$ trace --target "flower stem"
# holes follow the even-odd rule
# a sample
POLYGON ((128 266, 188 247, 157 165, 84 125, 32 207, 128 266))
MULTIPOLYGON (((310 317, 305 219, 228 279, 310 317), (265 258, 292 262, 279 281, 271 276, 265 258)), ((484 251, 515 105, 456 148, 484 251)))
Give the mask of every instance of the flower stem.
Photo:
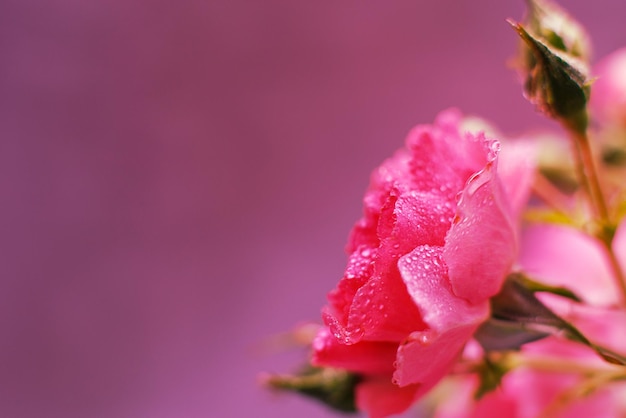
POLYGON ((609 264, 613 272, 613 275, 617 284, 621 291, 622 295, 622 301, 625 306, 626 304, 626 277, 622 268, 616 256, 610 243, 605 243, 606 252, 609 260, 609 264))
POLYGON ((599 221, 604 228, 611 223, 604 195, 602 191, 590 144, 589 138, 586 132, 572 131, 571 133, 574 139, 575 153, 577 160, 577 169, 579 178, 588 194, 594 215, 595 220, 599 221))
POLYGON ((560 190, 549 181, 546 178, 542 173, 537 173, 532 187, 535 194, 541 200, 560 215, 567 215, 568 211, 565 203, 567 199, 560 190))
POLYGON ((615 379, 620 378, 626 378, 626 366, 603 362, 602 363, 586 361, 581 361, 581 359, 570 359, 557 356, 541 355, 524 353, 519 351, 507 351, 505 352, 489 352, 484 359, 479 362, 473 361, 461 362, 455 365, 453 374, 464 374, 475 373, 480 367, 482 362, 486 361, 498 365, 501 369, 510 371, 519 368, 526 368, 544 372, 555 373, 576 374, 586 376, 610 376, 615 379))
POLYGON ((578 176, 589 198, 592 210, 594 222, 594 236, 602 242, 605 249, 615 282, 621 294, 622 304, 626 306, 626 277, 616 257, 612 247, 613 240, 615 232, 615 228, 611 221, 605 197, 602 190, 594 160, 589 138, 586 129, 570 129, 574 144, 578 176))
POLYGON ((561 393, 536 417, 539 418, 547 418, 555 416, 560 411, 576 400, 589 395, 599 389, 612 382, 623 380, 626 376, 624 373, 617 373, 605 373, 587 377, 580 382, 561 393))
POLYGON ((508 360, 511 362, 510 367, 524 367, 540 371, 560 373, 572 373, 586 375, 608 375, 613 376, 626 377, 626 367, 607 363, 597 364, 584 363, 579 361, 550 356, 528 355, 518 354, 508 360))

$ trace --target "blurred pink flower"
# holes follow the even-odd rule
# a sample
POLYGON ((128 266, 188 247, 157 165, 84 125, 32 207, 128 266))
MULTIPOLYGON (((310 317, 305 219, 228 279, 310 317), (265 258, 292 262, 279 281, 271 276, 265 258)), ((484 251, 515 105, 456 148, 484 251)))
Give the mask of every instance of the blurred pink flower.
POLYGON ((605 122, 614 123, 626 127, 626 47, 615 51, 600 61, 594 69, 594 76, 598 78, 592 85, 590 103, 592 114, 599 120, 605 122))
MULTIPOLYGON (((591 394, 575 394, 564 403, 559 403, 559 397, 582 382, 583 375, 574 373, 564 373, 520 367, 505 375, 499 387, 495 390, 486 394, 480 401, 474 401, 474 394, 478 386, 478 379, 476 375, 460 377, 455 381, 454 394, 438 405, 434 418, 498 418, 502 417, 513 418, 578 418, 583 417, 606 418, 615 418, 622 417, 624 412, 622 405, 618 400, 624 397, 624 384, 612 386, 606 385, 591 394)), ((547 356, 551 359, 558 358, 559 362, 570 360, 574 363, 600 367, 605 366, 595 353, 583 346, 549 337, 543 340, 527 344, 522 348, 527 357, 540 361, 547 356)))
MULTIPOLYGON (((616 307, 619 293, 613 280, 607 259, 599 243, 575 229, 557 225, 536 225, 525 231, 521 241, 520 265, 527 273, 547 284, 567 287, 580 296, 584 304, 549 294, 538 295, 544 303, 561 316, 576 326, 591 341, 622 354, 626 354, 626 312, 616 307)), ((439 406, 436 418, 484 418, 505 416, 515 418, 533 418, 546 413, 565 392, 581 382, 584 376, 578 372, 565 369, 560 372, 551 372, 521 367, 506 374, 500 387, 477 402, 473 402, 473 394, 478 384, 476 376, 460 379, 457 395, 451 401, 439 406)), ((584 417, 615 418, 625 416, 626 407, 621 400, 626 396, 626 385, 613 383, 587 396, 578 398, 550 411, 549 417, 570 418, 584 417)), ((557 358, 561 360, 571 360, 580 366, 599 367, 609 367, 593 350, 579 344, 551 337, 523 346, 522 351, 528 358, 557 358)), ((622 222, 614 241, 614 250, 622 266, 626 265, 626 222, 622 222)))
POLYGON ((516 224, 513 214, 519 213, 519 205, 524 203, 532 171, 524 152, 510 158, 504 186, 497 167, 500 144, 483 136, 460 132, 461 115, 454 110, 441 113, 433 126, 417 126, 408 136, 406 146, 385 162, 374 172, 364 199, 364 215, 352 231, 347 249, 350 256, 344 276, 328 297, 329 305, 322 311, 327 328, 321 332, 314 343, 314 364, 343 368, 364 375, 364 380, 357 388, 357 406, 376 418, 403 411, 417 398, 429 390, 448 372, 466 343, 489 314, 489 298, 498 292, 516 257, 516 224))

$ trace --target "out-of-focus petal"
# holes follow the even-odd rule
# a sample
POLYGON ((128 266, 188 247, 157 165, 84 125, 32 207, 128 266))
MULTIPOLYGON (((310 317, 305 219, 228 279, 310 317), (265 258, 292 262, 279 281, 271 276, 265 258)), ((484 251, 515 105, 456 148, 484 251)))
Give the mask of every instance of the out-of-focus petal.
POLYGON ((502 147, 498 156, 498 175, 504 188, 512 213, 514 219, 518 219, 525 208, 529 198, 535 174, 537 153, 537 144, 532 141, 521 139, 502 142, 502 147))
POLYGON ((590 107, 593 116, 603 122, 620 124, 626 128, 626 48, 621 48, 602 59, 594 69, 593 74, 596 79, 591 87, 590 107))
POLYGON ((559 225, 536 225, 528 228, 523 233, 521 241, 522 250, 519 259, 519 263, 524 272, 534 278, 551 285, 567 287, 576 293, 587 303, 599 306, 610 306, 619 302, 619 293, 612 278, 608 263, 600 243, 573 228, 559 225))

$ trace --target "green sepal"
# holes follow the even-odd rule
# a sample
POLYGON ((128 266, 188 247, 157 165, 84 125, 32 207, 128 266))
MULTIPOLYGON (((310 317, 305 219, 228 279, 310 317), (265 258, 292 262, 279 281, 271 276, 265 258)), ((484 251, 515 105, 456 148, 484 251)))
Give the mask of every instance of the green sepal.
POLYGON ((524 287, 534 293, 537 292, 546 292, 561 296, 572 300, 576 302, 583 302, 574 292, 569 289, 565 287, 559 286, 553 286, 538 282, 520 273, 515 273, 514 279, 524 287))
POLYGON ((331 368, 324 368, 311 366, 307 366, 296 375, 273 375, 269 376, 265 379, 265 383, 273 388, 300 393, 320 401, 335 410, 348 413, 352 413, 357 412, 355 400, 355 390, 356 386, 361 380, 360 375, 343 370, 331 368))
POLYGON ((491 299, 491 317, 476 332, 475 337, 486 351, 519 350, 524 344, 544 338, 559 331, 565 325, 563 321, 535 297, 534 291, 527 287, 524 277, 520 274, 512 274, 506 279, 500 292, 491 299))
POLYGON ((569 215, 557 210, 555 210, 548 208, 532 208, 527 210, 524 214, 524 220, 535 223, 553 224, 562 225, 578 226, 575 220, 571 219, 569 215))
POLYGON ((476 372, 479 378, 479 385, 474 394, 474 398, 476 401, 480 400, 483 396, 499 387, 503 378, 510 369, 511 368, 506 366, 506 362, 502 361, 492 361, 486 356, 485 356, 482 363, 477 367, 476 372))
POLYGON ((575 300, 579 300, 577 296, 567 289, 540 284, 531 280, 519 273, 513 273, 507 277, 500 292, 491 299, 491 317, 478 330, 475 334, 476 340, 482 345, 486 352, 508 350, 518 350, 525 344, 552 335, 559 336, 586 345, 592 349, 607 362, 614 364, 626 365, 626 357, 591 342, 574 326, 554 313, 539 300, 534 293, 540 291, 553 293, 575 300))
POLYGON ((613 167, 621 167, 626 166, 626 150, 622 148, 615 146, 607 146, 602 151, 602 162, 607 165, 613 167))

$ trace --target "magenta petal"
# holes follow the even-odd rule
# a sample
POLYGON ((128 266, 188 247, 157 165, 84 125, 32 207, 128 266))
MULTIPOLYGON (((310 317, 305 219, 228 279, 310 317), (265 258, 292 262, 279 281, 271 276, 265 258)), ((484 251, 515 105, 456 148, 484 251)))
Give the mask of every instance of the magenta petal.
POLYGON ((356 401, 358 409, 367 413, 370 418, 382 418, 403 412, 411 406, 417 397, 418 386, 399 387, 393 384, 387 376, 386 378, 368 378, 359 385, 356 390, 356 401))
POLYGON ((449 282, 447 268, 443 258, 443 248, 425 245, 417 248, 399 260, 398 267, 403 280, 412 299, 418 308, 426 325, 434 332, 441 333, 463 324, 478 324, 485 320, 489 313, 484 302, 474 306, 466 300, 455 295, 449 282))
POLYGON ((407 335, 416 330, 420 330, 425 328, 418 310, 408 294, 396 266, 392 265, 384 275, 377 274, 357 290, 345 318, 345 311, 340 310, 341 304, 341 292, 345 293, 347 299, 352 291, 346 283, 351 279, 344 278, 336 291, 331 292, 329 298, 337 305, 324 307, 322 314, 325 323, 330 329, 334 336, 344 344, 355 344, 362 340, 381 341, 393 341, 397 343, 405 339, 407 335))
POLYGON ((406 254, 418 246, 426 244, 442 246, 454 216, 455 205, 450 201, 440 194, 418 191, 410 191, 402 193, 396 190, 392 192, 387 203, 382 209, 378 229, 378 235, 385 238, 381 242, 378 258, 384 263, 389 262, 395 263, 399 256, 406 254))
POLYGON ((496 172, 495 160, 469 179, 463 191, 458 205, 457 216, 447 236, 443 256, 448 268, 451 285, 455 294, 474 303, 484 301, 498 292, 515 259, 516 251, 515 229, 511 217, 511 210, 496 172))
POLYGON ((393 365, 396 355, 397 347, 397 343, 361 342, 351 345, 342 344, 332 335, 328 329, 323 328, 316 337, 313 343, 313 352, 312 364, 315 365, 335 367, 358 373, 390 376, 393 371, 393 365))
POLYGON ((395 381, 402 386, 419 383, 425 388, 430 388, 446 374, 468 340, 477 328, 489 316, 489 306, 487 301, 474 306, 466 300, 455 296, 448 281, 446 267, 442 259, 442 247, 421 246, 399 260, 398 266, 409 293, 422 314, 424 322, 429 326, 429 330, 413 332, 399 348, 396 364, 395 381))
MULTIPOLYGON (((425 328, 419 312, 408 293, 395 264, 389 271, 375 276, 356 293, 349 317, 349 323, 357 325, 363 330, 362 339, 376 341, 392 341, 399 342, 405 339, 407 335, 416 330, 421 330, 425 328)), ((354 338, 350 343, 358 342, 354 338)))
POLYGON ((347 250, 350 254, 358 247, 364 245, 375 249, 379 243, 377 231, 379 221, 380 213, 383 207, 388 201, 391 191, 401 183, 407 185, 411 182, 408 175, 410 155, 406 150, 400 149, 393 157, 388 159, 372 173, 370 183, 363 200, 364 206, 364 215, 355 225, 350 235, 347 250))
POLYGON ((348 320, 354 297, 358 291, 371 277, 373 270, 373 260, 377 251, 366 247, 359 247, 351 254, 343 277, 336 288, 328 294, 329 307, 325 308, 323 316, 326 318, 326 324, 331 328, 333 333, 337 335, 342 335, 341 339, 345 340, 350 339, 349 335, 354 332, 348 329, 349 325, 348 320))
POLYGON ((345 275, 336 289, 329 293, 330 307, 325 309, 323 316, 326 323, 337 337, 346 343, 353 344, 363 339, 401 342, 410 333, 424 328, 419 313, 408 294, 397 270, 397 259, 421 244, 443 245, 446 233, 450 226, 454 212, 454 206, 440 195, 426 192, 412 191, 404 193, 393 189, 381 210, 377 234, 381 237, 380 247, 376 250, 359 247, 352 255, 345 275))
MULTIPOLYGON (((425 391, 429 390, 448 373, 460 355, 465 344, 472 336, 480 323, 465 323, 441 333, 431 331, 417 332, 411 335, 404 344, 399 347, 396 362, 396 371, 393 376, 395 382, 401 386, 420 383, 425 391)), ((484 303, 486 312, 489 304, 484 303)))

